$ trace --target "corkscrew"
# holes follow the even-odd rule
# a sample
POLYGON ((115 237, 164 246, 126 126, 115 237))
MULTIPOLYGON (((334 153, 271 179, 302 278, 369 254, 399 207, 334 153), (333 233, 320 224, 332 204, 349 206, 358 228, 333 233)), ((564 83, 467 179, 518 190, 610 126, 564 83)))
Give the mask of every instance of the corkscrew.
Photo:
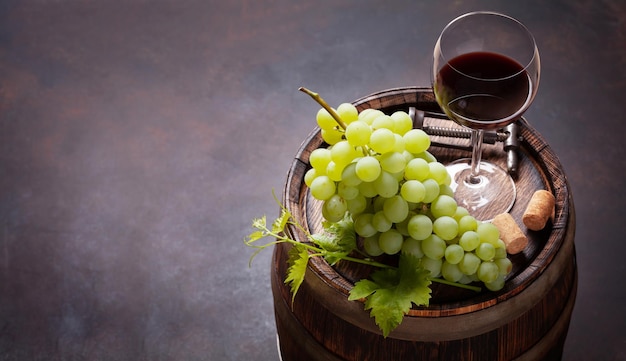
MULTIPOLYGON (((495 131, 485 131, 483 134, 483 143, 490 144, 503 143, 503 149, 507 155, 507 170, 512 177, 517 178, 519 160, 518 159, 518 149, 520 145, 520 140, 518 125, 516 121, 499 130, 495 131)), ((424 111, 419 110, 414 107, 409 107, 409 114, 413 122, 415 128, 421 129, 429 135, 443 137, 471 139, 471 130, 459 127, 448 127, 437 125, 429 125, 425 124, 426 115, 424 111)), ((471 146, 467 145, 432 141, 432 145, 440 147, 459 149, 471 151, 471 146)), ((448 119, 443 115, 433 114, 429 113, 430 117, 442 119, 448 119)))

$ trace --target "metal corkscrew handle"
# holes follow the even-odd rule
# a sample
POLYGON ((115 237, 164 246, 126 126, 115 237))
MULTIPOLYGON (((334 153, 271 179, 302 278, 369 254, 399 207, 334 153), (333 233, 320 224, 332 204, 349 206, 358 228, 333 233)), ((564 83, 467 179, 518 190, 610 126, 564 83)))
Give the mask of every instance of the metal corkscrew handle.
MULTIPOLYGON (((513 178, 517 178, 519 161, 517 152, 520 144, 518 125, 516 121, 504 127, 502 131, 485 131, 483 137, 483 142, 489 144, 494 144, 497 142, 503 142, 503 149, 507 155, 507 171, 513 178)), ((470 129, 425 125, 425 112, 417 109, 414 107, 409 107, 409 115, 413 121, 415 128, 424 130, 428 135, 444 137, 467 139, 471 139, 471 133, 470 129)), ((444 147, 460 149, 471 150, 469 146, 463 145, 437 142, 433 145, 444 147)))

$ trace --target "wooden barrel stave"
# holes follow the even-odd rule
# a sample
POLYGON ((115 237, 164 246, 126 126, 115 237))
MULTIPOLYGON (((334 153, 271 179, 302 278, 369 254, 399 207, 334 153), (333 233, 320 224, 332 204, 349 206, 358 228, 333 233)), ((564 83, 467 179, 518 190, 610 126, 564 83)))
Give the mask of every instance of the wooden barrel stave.
MULTIPOLYGON (((532 244, 523 253, 512 257, 516 270, 506 289, 496 294, 488 293, 464 301, 437 303, 435 298, 430 307, 415 307, 403 323, 385 340, 367 312, 363 310, 363 303, 347 301, 347 293, 354 284, 350 274, 339 273, 320 259, 311 260, 305 280, 292 306, 289 290, 282 282, 286 270, 286 245, 277 246, 272 270, 272 285, 275 299, 277 327, 281 339, 281 353, 286 360, 307 358, 319 360, 433 359, 432 360, 478 359, 541 359, 539 355, 550 355, 551 359, 560 354, 576 292, 576 265, 573 245, 575 223, 573 204, 559 160, 542 138, 525 123, 522 124, 521 135, 525 141, 520 151, 520 179, 529 180, 535 188, 544 188, 553 192, 558 201, 553 222, 546 230, 528 234, 532 244), (428 327, 428 334, 415 334, 415 329, 428 327), (552 300, 562 300, 562 305, 552 300)), ((309 152, 324 144, 317 130, 306 137, 288 175, 283 200, 295 218, 313 232, 320 230, 319 204, 309 196, 302 180, 308 167, 309 152)), ((436 112, 438 108, 427 88, 409 88, 381 92, 355 102, 362 109, 368 107, 383 109, 388 112, 407 108, 410 104, 422 110, 436 112)), ((534 189, 526 187, 525 193, 518 197, 518 201, 510 213, 520 220, 525 204, 519 198, 530 197, 528 193, 534 189)), ((459 157, 459 150, 451 153, 444 149, 436 157, 442 162, 459 157)), ((289 229, 295 239, 304 239, 297 229, 289 229)), ((495 151, 489 148, 486 153, 493 158, 495 151)))

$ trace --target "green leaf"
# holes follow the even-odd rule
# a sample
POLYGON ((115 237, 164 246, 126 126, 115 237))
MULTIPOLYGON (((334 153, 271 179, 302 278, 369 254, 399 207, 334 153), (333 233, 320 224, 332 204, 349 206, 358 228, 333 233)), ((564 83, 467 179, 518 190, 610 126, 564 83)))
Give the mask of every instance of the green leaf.
POLYGON ((411 302, 418 306, 428 306, 431 296, 431 291, 430 287, 431 283, 430 278, 430 272, 422 268, 420 259, 410 254, 400 255, 399 269, 401 282, 398 286, 399 292, 406 293, 411 302))
POLYGON ((258 230, 260 231, 256 231, 247 236, 246 240, 246 244, 250 245, 254 242, 265 237, 266 236, 265 232, 258 230))
POLYGON ((255 228, 262 230, 266 229, 266 216, 262 216, 261 218, 257 218, 253 220, 252 225, 255 228))
POLYGON ((326 252, 323 257, 327 262, 329 265, 333 266, 338 262, 348 255, 347 253, 343 252, 326 252))
POLYGON ((315 234, 311 236, 311 241, 324 250, 324 259, 332 266, 356 249, 357 245, 356 240, 356 236, 352 219, 348 215, 344 219, 338 222, 323 222, 324 229, 324 233, 315 234))
POLYGON ((283 231, 291 216, 290 212, 283 208, 283 209, 280 216, 275 220, 274 221, 272 225, 272 232, 275 233, 279 233, 283 231))
POLYGON ((373 293, 379 288, 378 284, 368 279, 363 279, 357 282, 356 282, 354 287, 350 291, 348 299, 349 301, 359 300, 365 298, 369 296, 373 293))
POLYGON ((285 283, 290 285, 292 296, 292 304, 296 295, 296 294, 304 279, 308 263, 309 253, 305 246, 298 245, 294 245, 289 251, 288 255, 289 257, 287 261, 289 266, 287 272, 287 276, 285 280, 285 283))
POLYGON ((420 261, 417 257, 407 254, 401 254, 398 269, 384 269, 374 272, 371 277, 372 281, 362 280, 356 283, 349 296, 351 300, 366 298, 365 305, 365 310, 370 310, 370 314, 383 333, 384 338, 402 322, 404 315, 410 311, 412 304, 421 305, 428 305, 431 295, 429 273, 420 267, 420 261))

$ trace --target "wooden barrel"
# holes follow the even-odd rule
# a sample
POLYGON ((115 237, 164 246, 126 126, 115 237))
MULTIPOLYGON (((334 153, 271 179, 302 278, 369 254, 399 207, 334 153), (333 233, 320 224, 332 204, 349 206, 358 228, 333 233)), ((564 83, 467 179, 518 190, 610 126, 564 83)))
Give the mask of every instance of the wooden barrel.
MULTIPOLYGON (((535 189, 547 189, 556 196, 556 209, 552 220, 543 231, 525 231, 530 243, 523 252, 510 257, 514 266, 503 289, 497 292, 484 291, 477 294, 452 287, 433 284, 433 295, 429 307, 414 307, 399 326, 385 339, 361 301, 347 301, 348 293, 360 276, 354 264, 344 263, 339 267, 330 267, 321 257, 310 260, 305 280, 292 304, 289 288, 284 284, 288 245, 277 245, 274 250, 271 276, 280 353, 283 361, 319 360, 560 360, 576 295, 577 277, 574 243, 575 220, 574 207, 566 177, 556 155, 536 131, 523 118, 519 123, 520 144, 516 202, 510 213, 525 230, 520 219, 535 189)), ((314 233, 321 230, 321 204, 311 197, 302 179, 309 168, 308 161, 310 151, 325 145, 317 128, 303 143, 289 171, 283 197, 284 203, 298 222, 314 233)), ((388 113, 413 107, 425 112, 428 120, 440 111, 429 88, 411 87, 394 89, 373 94, 353 102, 358 109, 375 108, 388 113)), ((429 149, 442 163, 470 155, 467 150, 433 146, 429 149)), ((501 144, 487 145, 483 157, 506 167, 506 157, 501 144)), ((306 240, 301 230, 292 227, 287 230, 295 240, 306 240)))

